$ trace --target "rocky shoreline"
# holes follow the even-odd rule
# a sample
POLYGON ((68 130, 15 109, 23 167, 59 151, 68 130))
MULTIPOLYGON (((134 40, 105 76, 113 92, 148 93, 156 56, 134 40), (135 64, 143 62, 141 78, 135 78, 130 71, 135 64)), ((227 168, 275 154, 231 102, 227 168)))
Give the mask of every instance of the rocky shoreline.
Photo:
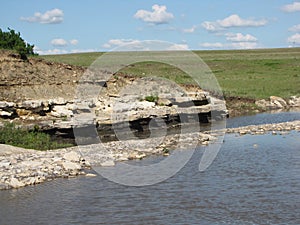
MULTIPOLYGON (((175 126, 202 122, 206 123, 212 120, 221 120, 228 115, 224 100, 220 96, 216 97, 196 86, 190 85, 179 86, 162 79, 134 77, 126 74, 113 74, 108 71, 99 71, 95 73, 84 68, 58 63, 54 63, 34 58, 24 61, 18 55, 8 52, 0 52, 0 68, 2 72, 0 78, 0 128, 7 122, 29 129, 37 129, 43 131, 55 130, 59 133, 72 132, 74 127, 85 128, 92 125, 105 135, 113 135, 116 130, 122 135, 127 136, 126 132, 130 131, 134 133, 149 131, 149 127, 156 127, 152 131, 157 132, 161 131, 161 124, 165 124, 167 131, 175 126)), ((260 134, 271 131, 275 134, 293 130, 299 130, 299 121, 280 124, 253 126, 223 130, 216 132, 204 132, 177 134, 164 134, 142 140, 136 139, 116 141, 100 144, 93 144, 56 150, 40 151, 19 148, 6 145, 0 145, 0 189, 17 188, 40 183, 60 177, 72 177, 80 175, 95 176, 95 173, 90 173, 92 165, 107 166, 114 166, 116 162, 143 158, 149 155, 158 154, 168 156, 172 150, 178 149, 178 144, 182 142, 183 149, 197 145, 207 145, 217 140, 218 133, 260 134)), ((295 96, 287 100, 272 95, 269 100, 256 101, 256 105, 263 110, 274 109, 284 109, 300 106, 300 98, 295 96)), ((241 108, 238 104, 237 109, 241 108)))
POLYGON ((270 132, 274 135, 282 135, 293 130, 300 131, 300 121, 298 120, 296 121, 286 122, 271 124, 255 125, 251 125, 242 127, 234 128, 228 128, 226 129, 226 133, 237 133, 241 135, 247 135, 245 134, 256 135, 261 135, 270 132))
POLYGON ((114 166, 116 162, 137 159, 141 159, 149 155, 161 155, 168 156, 174 150, 178 148, 179 138, 181 142, 181 146, 188 146, 197 143, 196 145, 207 145, 213 143, 217 140, 216 136, 226 133, 235 133, 239 135, 262 135, 270 132, 274 135, 283 135, 293 130, 300 131, 300 120, 296 121, 272 124, 256 125, 234 128, 228 128, 224 130, 182 134, 167 135, 162 142, 159 138, 151 138, 140 140, 113 141, 106 143, 83 146, 56 150, 40 151, 26 149, 5 145, 0 145, 0 190, 15 188, 38 184, 47 181, 57 178, 68 178, 80 175, 89 176, 97 176, 92 170, 91 165, 108 166, 114 166))

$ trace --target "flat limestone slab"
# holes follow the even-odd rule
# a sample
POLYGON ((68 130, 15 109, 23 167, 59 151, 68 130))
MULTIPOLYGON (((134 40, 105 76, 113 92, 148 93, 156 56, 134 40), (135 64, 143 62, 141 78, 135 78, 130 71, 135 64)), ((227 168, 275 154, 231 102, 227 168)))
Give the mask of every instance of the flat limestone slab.
POLYGON ((30 153, 34 153, 38 152, 36 150, 20 148, 20 147, 11 146, 11 145, 0 144, 0 156, 6 156, 14 154, 30 153))

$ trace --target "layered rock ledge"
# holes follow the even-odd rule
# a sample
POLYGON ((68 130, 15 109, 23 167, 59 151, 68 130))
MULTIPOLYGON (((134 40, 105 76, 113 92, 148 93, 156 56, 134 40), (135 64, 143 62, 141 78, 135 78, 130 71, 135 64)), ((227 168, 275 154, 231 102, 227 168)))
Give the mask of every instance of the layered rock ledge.
POLYGON ((215 136, 199 133, 188 134, 179 134, 167 136, 162 139, 158 138, 142 139, 109 142, 55 150, 43 151, 30 150, 6 145, 0 145, 0 189, 18 188, 30 185, 34 185, 57 178, 68 178, 80 175, 91 176, 96 176, 96 174, 90 171, 92 166, 114 166, 116 162, 138 159, 141 159, 149 155, 154 155, 161 154, 165 156, 169 155, 171 150, 178 149, 181 145, 181 148, 195 147, 200 144, 206 145, 211 141, 215 140, 215 136), (184 141, 178 142, 182 139, 184 141))
POLYGON ((300 120, 296 121, 272 124, 256 125, 234 128, 229 128, 221 130, 209 131, 205 133, 186 133, 163 136, 165 137, 117 141, 56 150, 44 151, 39 151, 14 147, 6 145, 0 145, 0 189, 20 188, 29 185, 38 184, 53 179, 62 177, 67 178, 79 175, 92 176, 96 176, 95 172, 90 172, 93 166, 114 166, 117 162, 136 159, 141 159, 150 155, 161 155, 168 156, 173 150, 194 148, 198 146, 212 144, 219 140, 217 138, 225 132, 230 133, 235 133, 239 135, 262 135, 270 132, 274 135, 284 135, 293 130, 300 131, 300 120))

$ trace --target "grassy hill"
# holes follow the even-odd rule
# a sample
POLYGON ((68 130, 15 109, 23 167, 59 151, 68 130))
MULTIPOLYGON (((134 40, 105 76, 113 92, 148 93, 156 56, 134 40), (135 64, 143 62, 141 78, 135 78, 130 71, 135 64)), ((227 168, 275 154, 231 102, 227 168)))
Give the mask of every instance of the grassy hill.
MULTIPOLYGON (((300 48, 285 48, 283 49, 268 49, 246 50, 225 50, 203 51, 194 51, 210 68, 216 77, 226 97, 240 97, 258 99, 267 98, 272 95, 288 98, 290 96, 300 94, 300 48)), ((178 83, 190 83, 189 77, 180 70, 164 64, 149 62, 144 62, 136 65, 125 68, 120 72, 138 76, 144 75, 145 76, 153 74, 175 80, 178 83)), ((85 53, 57 55, 38 56, 47 60, 87 67, 95 60, 104 53, 99 52, 85 53)))

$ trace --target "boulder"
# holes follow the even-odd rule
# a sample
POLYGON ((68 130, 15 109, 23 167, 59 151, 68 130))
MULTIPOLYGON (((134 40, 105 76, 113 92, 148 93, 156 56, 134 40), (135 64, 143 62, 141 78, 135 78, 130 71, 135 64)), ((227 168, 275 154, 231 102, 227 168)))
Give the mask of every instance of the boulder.
POLYGON ((70 152, 68 152, 64 154, 63 158, 68 161, 73 162, 79 162, 81 157, 82 156, 78 153, 74 151, 70 152))
POLYGON ((24 116, 26 116, 32 113, 31 111, 24 109, 16 109, 16 112, 19 117, 24 116))
POLYGON ((29 168, 27 167, 32 168, 36 168, 43 165, 43 162, 41 161, 24 161, 21 163, 25 168, 29 168))
POLYGON ((65 161, 67 162, 63 162, 62 165, 65 170, 81 170, 81 166, 78 164, 73 162, 65 161))
POLYGON ((255 104, 259 107, 263 109, 282 109, 287 107, 288 106, 285 100, 279 97, 275 96, 270 96, 269 101, 268 101, 264 99, 256 101, 255 104))
POLYGON ((63 98, 60 97, 55 99, 50 99, 48 100, 48 104, 53 105, 66 105, 67 104, 67 100, 66 100, 63 98))
POLYGON ((50 113, 52 116, 57 117, 69 117, 73 116, 73 112, 71 106, 61 105, 55 105, 50 113))
POLYGON ((9 161, 3 161, 1 162, 0 163, 0 169, 2 167, 6 168, 10 166, 11 164, 11 162, 9 161))
POLYGON ((256 105, 261 108, 263 109, 267 109, 270 105, 270 103, 264 99, 259 100, 255 101, 255 105, 256 105))
POLYGON ((270 96, 270 101, 271 105, 280 109, 285 108, 287 105, 286 101, 280 97, 274 96, 270 96))
POLYGON ((291 96, 288 102, 289 106, 292 107, 300 107, 300 97, 295 96, 291 96))
POLYGON ((109 161, 105 161, 100 164, 101 166, 106 167, 114 166, 115 164, 113 160, 107 160, 109 161))
POLYGON ((13 113, 11 112, 5 111, 1 109, 0 110, 0 116, 9 117, 11 117, 13 113))
POLYGON ((14 188, 19 188, 25 186, 25 184, 17 179, 18 178, 12 177, 14 178, 11 178, 9 185, 14 188))
POLYGON ((19 109, 20 108, 23 108, 31 110, 33 109, 37 109, 43 106, 43 104, 42 100, 28 100, 24 101, 18 104, 19 109))
POLYGON ((12 102, 0 101, 0 109, 3 109, 15 107, 15 103, 12 102))
POLYGON ((158 105, 161 106, 172 106, 172 103, 169 99, 165 98, 159 98, 157 102, 158 105))

